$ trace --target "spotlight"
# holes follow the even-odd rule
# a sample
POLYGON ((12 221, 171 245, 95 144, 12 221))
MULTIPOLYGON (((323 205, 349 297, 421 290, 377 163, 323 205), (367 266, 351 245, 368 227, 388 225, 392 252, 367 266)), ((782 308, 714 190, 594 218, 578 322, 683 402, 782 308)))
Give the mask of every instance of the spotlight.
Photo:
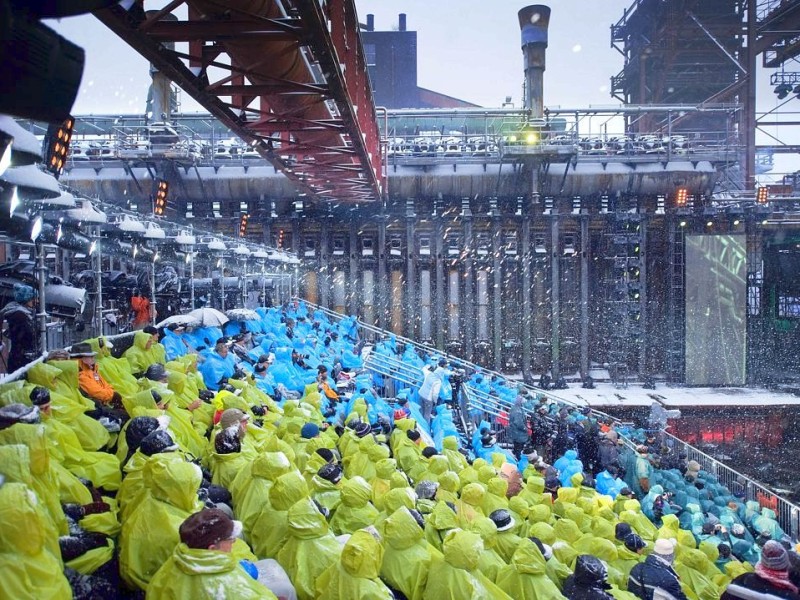
POLYGON ((36 242, 40 235, 42 231, 43 223, 43 219, 41 215, 40 215, 35 218, 31 227, 30 236, 31 241, 36 242))
POLYGON ((247 233, 247 228, 249 217, 248 213, 241 214, 239 229, 239 238, 245 238, 247 233))
POLYGON ((13 138, 4 138, 4 141, 0 142, 0 145, 5 144, 0 155, 0 176, 2 176, 10 165, 11 163, 12 148, 13 142, 13 138))
POLYGON ((768 201, 768 187, 762 186, 757 189, 756 199, 758 204, 766 205, 768 201))
POLYGON ((156 180, 157 184, 154 206, 154 214, 157 216, 161 216, 164 214, 167 202, 167 198, 169 189, 169 183, 165 180, 160 179, 156 180))
POLYGON ((682 221, 679 223, 680 227, 684 227, 688 224, 687 223, 686 221, 682 221))
POLYGON ((712 227, 713 225, 713 221, 708 221, 706 224, 707 227, 712 227))
POLYGON ((786 98, 791 92, 792 94, 793 88, 791 84, 785 83, 781 83, 775 87, 774 92, 779 100, 786 98))
POLYGON ((676 207, 684 207, 687 205, 688 195, 688 189, 683 187, 677 189, 676 196, 676 207))
POLYGON ((11 217, 20 205, 20 199, 18 194, 18 190, 17 186, 13 186, 10 204, 10 213, 11 217))
POLYGON ((733 221, 733 225, 736 226, 738 226, 740 224, 740 220, 738 219, 737 219, 733 221))
POLYGON ((48 127, 47 133, 45 139, 45 147, 46 167, 57 179, 62 173, 72 138, 75 121, 73 117, 69 116, 61 124, 53 124, 48 127))

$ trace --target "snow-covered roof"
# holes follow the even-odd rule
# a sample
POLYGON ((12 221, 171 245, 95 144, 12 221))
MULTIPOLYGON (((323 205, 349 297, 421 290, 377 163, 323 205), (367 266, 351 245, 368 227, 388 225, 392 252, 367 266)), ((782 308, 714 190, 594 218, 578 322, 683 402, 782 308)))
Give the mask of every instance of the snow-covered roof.
POLYGON ((17 186, 18 193, 22 199, 55 198, 61 195, 61 190, 57 180, 51 175, 42 171, 34 165, 28 165, 26 166, 16 167, 7 169, 0 179, 12 185, 17 186))
POLYGON ((34 134, 31 133, 18 124, 14 119, 6 115, 0 115, 0 130, 13 138, 12 149, 12 164, 18 166, 31 164, 42 160, 41 148, 41 144, 34 134))

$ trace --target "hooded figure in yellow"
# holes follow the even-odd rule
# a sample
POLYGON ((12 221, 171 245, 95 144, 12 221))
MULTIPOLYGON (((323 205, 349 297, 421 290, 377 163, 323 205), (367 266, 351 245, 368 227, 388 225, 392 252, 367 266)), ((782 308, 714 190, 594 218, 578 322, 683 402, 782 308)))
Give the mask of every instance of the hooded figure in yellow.
POLYGON ((526 501, 518 496, 514 496, 508 500, 508 509, 515 523, 515 527, 511 530, 521 537, 527 537, 528 527, 529 529, 528 518, 530 510, 526 501))
POLYGON ((380 513, 370 502, 372 490, 368 483, 361 476, 355 476, 344 483, 341 492, 341 502, 330 522, 330 526, 335 535, 352 533, 362 528, 375 523, 380 513))
POLYGON ((546 561, 536 544, 528 539, 523 539, 512 557, 510 564, 502 568, 499 573, 496 582, 499 587, 512 598, 530 600, 555 600, 564 598, 559 589, 546 575, 546 561))
POLYGON ((144 469, 145 485, 149 491, 124 522, 120 537, 120 574, 129 585, 136 588, 145 589, 155 573, 172 554, 174 548, 179 542, 179 527, 186 518, 200 507, 197 492, 203 477, 200 468, 191 463, 173 460, 149 460, 144 469))
POLYGON ((443 541, 446 536, 450 531, 459 527, 456 512, 449 505, 439 500, 430 515, 426 518, 424 529, 425 538, 432 547, 441 553, 443 541))
POLYGON ((340 544, 329 530, 325 518, 310 499, 304 499, 291 506, 286 517, 288 524, 288 537, 276 558, 292 580, 299 600, 316 600, 315 582, 328 567, 337 563, 342 549, 340 544))
POLYGON ((308 489, 305 480, 299 472, 294 470, 277 478, 275 482, 269 491, 269 503, 264 502, 256 517, 250 530, 246 531, 251 547, 258 558, 275 558, 288 536, 287 511, 296 503, 303 499, 308 497, 308 489))
POLYGON ((212 483, 230 489, 236 477, 247 465, 253 463, 252 459, 241 452, 241 444, 238 430, 234 428, 229 428, 219 433, 215 438, 213 450, 209 452, 207 461, 212 474, 212 483))
POLYGON ((480 517, 486 516, 482 510, 482 505, 485 498, 485 489, 480 483, 471 483, 462 488, 460 500, 456 504, 459 523, 462 528, 469 529, 474 520, 480 517))
POLYGON ((442 454, 449 460, 449 470, 458 473, 469 466, 465 456, 458 450, 458 439, 454 436, 447 436, 443 438, 442 446, 443 444, 442 454))
POLYGON ((65 466, 69 471, 78 476, 89 480, 97 487, 110 491, 118 490, 121 482, 121 477, 119 461, 115 456, 104 452, 87 451, 82 446, 73 430, 53 416, 51 396, 49 390, 38 385, 31 393, 31 401, 40 407, 40 416, 48 438, 51 457, 65 466))
POLYGON ((150 365, 158 363, 162 364, 166 364, 166 353, 164 348, 157 340, 157 335, 152 335, 143 331, 137 331, 134 335, 134 341, 132 346, 123 353, 123 357, 130 363, 131 372, 135 374, 144 372, 150 365))
POLYGON ((492 477, 487 484, 487 491, 482 506, 484 514, 489 515, 496 510, 503 509, 508 509, 508 500, 506 496, 508 489, 508 480, 500 477, 492 477))
POLYGON ((386 520, 384 528, 385 551, 380 571, 381 578, 394 589, 400 592, 409 600, 421 600, 428 578, 428 574, 433 556, 440 556, 439 552, 424 539, 424 531, 417 520, 407 508, 400 508, 386 520))
POLYGON ((78 365, 76 360, 62 360, 45 363, 38 363, 29 370, 26 375, 27 380, 34 385, 42 386, 50 390, 53 415, 72 429, 76 434, 81 445, 84 449, 93 451, 106 447, 110 441, 110 436, 107 430, 97 420, 87 416, 85 412, 94 409, 93 403, 80 394, 78 386, 78 365))
POLYGON ((682 551, 680 556, 675 560, 674 568, 680 577, 681 588, 690 600, 715 600, 720 597, 721 592, 708 574, 717 568, 710 562, 705 554, 701 550, 687 548, 682 551))
POLYGON ((47 549, 53 545, 52 533, 43 521, 42 514, 38 509, 38 500, 34 492, 22 483, 0 483, 0 571, 2 575, 2 596, 16 600, 59 600, 72 597, 72 592, 64 574, 60 560, 47 549))
POLYGON ((457 474, 452 471, 447 471, 439 477, 439 486, 436 493, 436 500, 455 503, 458 499, 458 493, 460 486, 460 481, 457 474))
POLYGON ((86 341, 91 347, 93 351, 97 353, 95 358, 99 373, 112 387, 124 397, 128 396, 132 396, 138 392, 138 383, 132 372, 129 362, 124 358, 114 358, 111 354, 108 343, 105 337, 100 338, 93 338, 86 341))
POLYGON ((502 558, 496 551, 497 539, 498 532, 495 524, 490 518, 482 517, 475 520, 471 530, 481 535, 484 546, 484 550, 481 554, 478 566, 479 571, 490 580, 496 582, 497 576, 502 568, 506 566, 506 562, 502 558))
POLYGON ((360 476, 369 482, 376 477, 376 463, 381 460, 389 458, 389 450, 386 446, 380 445, 376 442, 374 436, 368 435, 363 438, 360 438, 357 443, 352 443, 351 446, 357 447, 357 451, 352 453, 345 467, 345 471, 348 477, 360 476))
POLYGON ((352 534, 342 549, 339 562, 329 566, 316 582, 317 600, 348 600, 352 599, 377 600, 393 600, 393 594, 379 578, 380 569, 383 557, 383 547, 375 535, 366 530, 359 530, 352 534))
POLYGON ((481 537, 475 533, 457 529, 448 533, 443 542, 443 558, 434 560, 431 566, 427 585, 423 596, 423 600, 506 600, 511 599, 478 571, 478 564, 483 545, 481 537))
POLYGON ((697 542, 692 532, 680 528, 679 516, 672 514, 662 516, 662 526, 658 529, 657 539, 666 539, 673 538, 678 541, 679 546, 676 550, 676 555, 680 556, 683 549, 697 549, 697 542))
POLYGON ((170 600, 181 598, 196 600, 216 600, 222 592, 226 598, 235 598, 239 600, 276 600, 275 594, 255 580, 241 567, 236 556, 231 553, 230 535, 235 537, 237 528, 242 526, 217 509, 199 511, 189 517, 180 528, 181 540, 169 558, 153 577, 147 589, 147 598, 151 600, 170 600), (224 534, 229 539, 219 539, 224 534))
POLYGON ((269 491, 278 477, 294 470, 284 452, 266 452, 258 455, 256 459, 242 469, 230 488, 237 517, 243 522, 245 531, 251 530, 263 504, 269 501, 269 491))
POLYGON ((385 520, 397 510, 404 507, 410 510, 416 508, 417 497, 415 492, 410 487, 395 487, 388 492, 385 497, 384 510, 377 519, 375 525, 379 532, 383 531, 382 527, 385 520))
POLYGON ((397 469, 397 462, 392 458, 386 458, 377 462, 375 466, 376 472, 375 478, 370 482, 372 490, 372 504, 379 510, 384 510, 385 504, 384 496, 388 493, 391 488, 391 478, 393 474, 397 469))

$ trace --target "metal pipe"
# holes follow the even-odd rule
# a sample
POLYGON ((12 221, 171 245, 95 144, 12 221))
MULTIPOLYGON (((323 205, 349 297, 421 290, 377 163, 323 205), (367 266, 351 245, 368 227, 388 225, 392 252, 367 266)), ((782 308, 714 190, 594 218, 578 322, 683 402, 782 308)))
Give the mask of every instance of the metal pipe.
POLYGON ((194 251, 190 249, 189 253, 190 277, 190 310, 195 310, 195 296, 194 273, 194 251))
POLYGON ((580 313, 580 368, 581 378, 585 380, 589 373, 589 267, 590 263, 589 256, 590 250, 589 215, 581 215, 581 248, 580 271, 580 296, 581 300, 580 313))
MULTIPOLYGON (((99 243, 95 243, 95 289, 96 293, 95 302, 95 313, 96 331, 98 336, 103 336, 102 315, 102 255, 99 243)), ((99 236, 99 227, 95 230, 95 234, 99 236)))
POLYGON ((554 214, 551 224, 551 342, 551 375, 554 381, 558 379, 560 372, 559 363, 560 365, 560 259, 559 246, 560 242, 559 229, 559 218, 554 214))
POLYGON ((155 265, 157 252, 153 254, 153 259, 151 263, 150 277, 151 299, 151 324, 155 326, 156 318, 156 308, 157 304, 156 299, 155 272, 155 265))
POLYGON ((543 76, 546 66, 546 50, 548 42, 548 30, 550 14, 550 8, 544 5, 531 5, 519 10, 518 16, 521 33, 522 50, 524 59, 525 83, 525 96, 524 107, 529 111, 532 118, 541 118, 543 114, 543 76))
POLYGON ((39 312, 37 313, 40 341, 40 349, 42 354, 47 353, 47 324, 46 301, 46 283, 47 271, 45 263, 45 251, 43 243, 37 243, 35 247, 37 255, 37 277, 39 301, 39 312))
POLYGON ((221 307, 220 309, 223 313, 225 310, 225 282, 224 267, 225 265, 224 260, 224 256, 220 256, 220 274, 221 296, 221 307))

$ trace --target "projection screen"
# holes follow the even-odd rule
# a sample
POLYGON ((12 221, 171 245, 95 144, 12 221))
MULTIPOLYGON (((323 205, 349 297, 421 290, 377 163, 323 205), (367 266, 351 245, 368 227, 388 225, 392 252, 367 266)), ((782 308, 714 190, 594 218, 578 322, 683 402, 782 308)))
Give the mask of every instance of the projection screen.
POLYGON ((690 385, 744 385, 746 373, 746 235, 686 235, 685 356, 685 382, 690 385))

